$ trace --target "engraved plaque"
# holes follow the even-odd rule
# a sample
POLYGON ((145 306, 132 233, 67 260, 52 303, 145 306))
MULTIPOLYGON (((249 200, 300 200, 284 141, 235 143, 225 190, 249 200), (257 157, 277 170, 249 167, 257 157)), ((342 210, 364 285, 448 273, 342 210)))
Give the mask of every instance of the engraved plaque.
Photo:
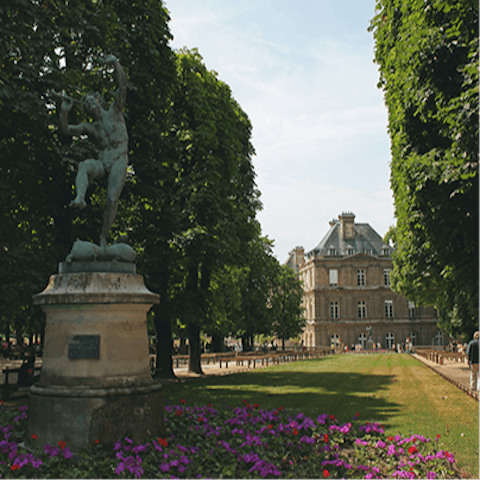
POLYGON ((72 335, 69 337, 68 350, 68 359, 84 359, 88 358, 93 359, 100 359, 100 335, 72 335))

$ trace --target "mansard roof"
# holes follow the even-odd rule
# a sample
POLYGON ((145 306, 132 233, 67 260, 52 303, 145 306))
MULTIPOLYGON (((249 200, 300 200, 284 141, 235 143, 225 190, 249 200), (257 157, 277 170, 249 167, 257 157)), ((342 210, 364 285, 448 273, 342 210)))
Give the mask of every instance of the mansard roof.
POLYGON ((364 253, 368 253, 374 255, 383 255, 386 248, 390 254, 393 249, 388 245, 384 243, 381 236, 367 223, 354 223, 354 239, 342 240, 340 232, 340 221, 335 221, 327 233, 316 247, 304 255, 307 257, 314 255, 327 256, 331 255, 331 250, 335 250, 335 255, 349 255, 348 250, 353 250, 353 254, 364 253))

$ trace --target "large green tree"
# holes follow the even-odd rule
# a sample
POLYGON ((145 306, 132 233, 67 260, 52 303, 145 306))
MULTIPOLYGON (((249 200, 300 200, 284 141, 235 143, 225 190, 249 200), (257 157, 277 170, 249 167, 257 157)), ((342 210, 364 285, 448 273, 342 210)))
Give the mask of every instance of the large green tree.
POLYGON ((449 334, 470 334, 478 323, 478 20, 478 0, 377 0, 376 15, 370 25, 375 37, 375 61, 379 66, 380 78, 379 87, 384 90, 389 119, 388 128, 391 139, 391 186, 394 194, 396 225, 388 235, 396 247, 393 257, 392 288, 419 303, 435 306, 440 315, 440 327, 449 334))
POLYGON ((189 370, 201 374, 199 336, 203 325, 208 321, 209 306, 213 300, 212 280, 216 272, 228 265, 239 265, 245 258, 245 246, 256 233, 257 225, 255 219, 256 212, 260 207, 259 196, 254 179, 255 175, 251 159, 254 152, 251 142, 251 125, 247 116, 233 98, 230 88, 218 78, 216 72, 207 70, 198 51, 185 49, 177 52, 177 73, 175 93, 172 100, 173 123, 171 131, 176 140, 174 206, 181 226, 170 244, 178 259, 176 267, 181 276, 171 292, 181 322, 185 324, 189 341, 189 370))
POLYGON ((295 271, 286 265, 279 265, 278 273, 271 291, 270 304, 272 315, 272 331, 278 338, 282 340, 282 349, 285 349, 285 340, 295 337, 301 333, 305 324, 304 309, 302 304, 304 291, 302 282, 298 277, 295 271))
POLYGON ((247 258, 240 273, 241 277, 240 286, 241 299, 240 308, 236 315, 235 332, 242 340, 243 351, 253 350, 254 336, 258 334, 272 334, 273 317, 269 302, 272 290, 277 282, 279 270, 279 263, 274 257, 272 251, 273 242, 266 237, 258 235, 246 246, 247 258))
MULTIPOLYGON (((159 184, 164 169, 163 154, 167 130, 165 113, 168 109, 169 91, 175 77, 173 53, 169 47, 168 15, 161 2, 153 0, 132 3, 124 0, 114 0, 109 2, 52 0, 4 2, 0 6, 0 32, 2 69, 0 80, 0 118, 2 158, 0 162, 0 217, 2 224, 0 239, 0 301, 3 307, 0 314, 4 320, 22 314, 26 323, 35 314, 42 316, 38 309, 24 308, 30 304, 32 294, 42 290, 50 274, 55 272, 58 262, 64 259, 76 238, 97 241, 103 209, 104 181, 89 188, 88 208, 80 212, 69 208, 76 171, 75 164, 95 154, 93 146, 84 139, 75 139, 72 148, 68 140, 57 133, 58 118, 55 98, 50 95, 50 90, 64 91, 78 99, 88 90, 100 91, 108 100, 112 99, 111 91, 116 89, 115 76, 99 66, 98 58, 112 52, 119 58, 126 71, 128 80, 127 106, 125 112, 129 140, 129 154, 132 168, 120 201, 120 210, 112 231, 114 236, 132 229, 133 203, 140 195, 157 197, 163 194, 159 184)), ((81 106, 70 112, 70 123, 89 121, 81 106)))

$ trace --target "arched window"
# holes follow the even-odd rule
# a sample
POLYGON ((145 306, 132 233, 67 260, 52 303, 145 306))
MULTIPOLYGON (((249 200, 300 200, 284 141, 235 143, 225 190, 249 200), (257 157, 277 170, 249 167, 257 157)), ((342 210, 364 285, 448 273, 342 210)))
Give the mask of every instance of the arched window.
POLYGON ((385 335, 386 347, 387 349, 391 349, 394 345, 395 343, 395 337, 394 333, 390 332, 389 332, 385 335))
POLYGON ((363 349, 365 350, 366 349, 367 337, 366 333, 360 333, 358 337, 358 341, 362 348, 363 349))

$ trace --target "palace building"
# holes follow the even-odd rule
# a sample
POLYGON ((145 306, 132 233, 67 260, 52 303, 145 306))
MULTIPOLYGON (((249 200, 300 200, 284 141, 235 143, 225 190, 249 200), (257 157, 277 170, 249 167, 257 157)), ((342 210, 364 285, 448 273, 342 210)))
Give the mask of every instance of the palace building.
POLYGON ((370 330, 373 342, 384 348, 389 348, 410 338, 413 345, 443 345, 444 337, 437 327, 436 311, 432 308, 416 305, 391 290, 389 277, 392 269, 391 254, 393 250, 368 223, 355 223, 355 215, 350 212, 345 212, 330 222, 330 229, 315 248, 305 253, 303 247, 295 247, 285 263, 297 272, 304 284, 304 303, 306 323, 302 338, 304 346, 308 348, 323 347, 341 343, 350 346, 360 344, 365 350, 370 330))

